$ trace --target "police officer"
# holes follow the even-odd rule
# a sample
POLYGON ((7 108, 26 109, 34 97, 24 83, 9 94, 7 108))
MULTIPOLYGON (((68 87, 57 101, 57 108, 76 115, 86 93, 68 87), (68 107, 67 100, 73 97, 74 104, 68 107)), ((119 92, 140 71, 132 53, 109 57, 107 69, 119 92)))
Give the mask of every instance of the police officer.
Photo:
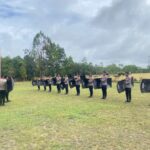
POLYGON ((67 75, 65 75, 64 83, 65 85, 66 94, 68 94, 69 91, 68 90, 69 79, 67 75))
POLYGON ((108 76, 106 72, 107 71, 103 71, 103 74, 101 80, 102 96, 102 99, 106 99, 107 97, 107 82, 108 76))
POLYGON ((77 96, 81 95, 80 94, 80 85, 81 81, 79 73, 78 75, 74 77, 76 85, 76 88, 77 96))
POLYGON ((53 91, 52 90, 52 78, 53 77, 49 76, 48 83, 49 88, 49 92, 53 91))
POLYGON ((89 78, 88 83, 88 85, 90 93, 90 94, 89 98, 93 97, 93 86, 94 80, 91 74, 90 73, 88 80, 89 78))
POLYGON ((10 102, 9 97, 10 90, 11 92, 13 90, 13 86, 12 79, 9 75, 6 79, 7 80, 6 84, 7 88, 6 93, 6 102, 10 102))
POLYGON ((7 82, 6 84, 7 80, 3 78, 0 78, 0 105, 5 105, 5 100, 7 87, 7 82))
POLYGON ((40 86, 41 80, 42 79, 38 78, 37 81, 38 92, 40 90, 40 86))
POLYGON ((58 93, 61 93, 61 77, 59 73, 56 78, 56 82, 57 88, 58 93))
POLYGON ((43 76, 41 82, 42 80, 43 88, 44 86, 44 91, 46 91, 46 83, 47 81, 45 76, 43 76))
POLYGON ((132 81, 132 77, 130 77, 128 72, 126 72, 125 76, 126 74, 125 83, 125 90, 126 98, 126 102, 131 102, 131 97, 132 99, 131 95, 132 81))

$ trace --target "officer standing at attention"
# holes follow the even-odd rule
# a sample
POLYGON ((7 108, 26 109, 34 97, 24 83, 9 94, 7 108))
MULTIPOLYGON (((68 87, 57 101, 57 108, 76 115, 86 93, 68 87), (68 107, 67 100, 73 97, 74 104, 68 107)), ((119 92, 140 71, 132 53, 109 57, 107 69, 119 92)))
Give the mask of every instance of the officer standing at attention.
POLYGON ((10 102, 9 97, 9 93, 13 90, 13 86, 12 79, 9 75, 6 79, 7 80, 6 85, 7 85, 6 96, 6 102, 10 102))
POLYGON ((65 75, 64 83, 65 85, 66 94, 68 94, 69 91, 68 90, 69 79, 67 75, 65 75))
POLYGON ((132 78, 130 77, 128 72, 126 72, 125 85, 125 90, 126 98, 126 102, 131 102, 131 94, 132 82, 132 78))
POLYGON ((93 88, 94 80, 91 74, 90 73, 88 80, 89 78, 88 83, 88 85, 90 93, 90 94, 89 98, 93 97, 93 88))
POLYGON ((75 76, 76 89, 77 95, 78 97, 80 94, 80 85, 81 81, 79 73, 77 76, 75 76))
POLYGON ((58 93, 61 93, 61 77, 59 73, 56 78, 57 89, 58 93))
POLYGON ((7 80, 4 78, 0 78, 0 105, 3 105, 4 107, 5 103, 5 99, 6 95, 7 85, 6 86, 7 82, 6 84, 7 80))
POLYGON ((103 71, 103 74, 101 80, 102 96, 101 100, 102 99, 106 99, 107 97, 107 82, 108 76, 106 72, 107 71, 103 71))
POLYGON ((38 92, 40 90, 40 86, 41 80, 42 79, 38 78, 37 81, 38 92))
POLYGON ((46 81, 47 83, 46 77, 43 77, 43 81, 44 91, 46 91, 46 81))
POLYGON ((51 87, 52 83, 52 78, 53 77, 49 76, 48 83, 49 88, 49 92, 53 91, 52 90, 52 85, 51 87))

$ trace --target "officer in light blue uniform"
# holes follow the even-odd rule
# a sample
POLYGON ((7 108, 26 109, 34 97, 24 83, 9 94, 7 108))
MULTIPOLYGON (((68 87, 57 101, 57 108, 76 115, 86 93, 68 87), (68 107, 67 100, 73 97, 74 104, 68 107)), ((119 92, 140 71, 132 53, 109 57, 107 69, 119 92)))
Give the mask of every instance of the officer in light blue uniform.
POLYGON ((61 77, 59 73, 56 78, 57 89, 58 93, 61 93, 61 77))
POLYGON ((80 87, 81 81, 79 73, 77 76, 75 76, 76 89, 77 95, 78 97, 80 94, 80 87))
POLYGON ((126 102, 131 102, 132 97, 131 95, 132 83, 132 79, 133 81, 132 77, 130 77, 128 72, 126 72, 125 85, 125 90, 126 98, 126 102))
POLYGON ((107 82, 108 76, 106 72, 107 71, 104 71, 101 79, 101 83, 102 93, 102 99, 106 99, 107 97, 107 82))

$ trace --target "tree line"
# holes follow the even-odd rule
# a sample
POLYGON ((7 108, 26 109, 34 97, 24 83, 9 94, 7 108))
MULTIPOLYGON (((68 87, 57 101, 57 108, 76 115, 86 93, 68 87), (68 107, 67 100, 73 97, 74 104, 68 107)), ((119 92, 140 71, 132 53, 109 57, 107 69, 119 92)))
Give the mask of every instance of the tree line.
POLYGON ((71 56, 67 57, 65 53, 65 50, 57 44, 51 41, 51 39, 42 32, 40 30, 40 32, 36 34, 33 40, 32 49, 24 49, 24 56, 23 58, 19 56, 13 58, 7 57, 3 57, 2 60, 2 76, 9 75, 13 76, 16 80, 30 80, 35 77, 52 75, 53 77, 56 73, 60 73, 61 75, 70 74, 78 74, 76 73, 85 74, 98 74, 103 72, 104 70, 112 74, 123 73, 127 71, 134 73, 145 73, 150 72, 150 66, 146 68, 139 67, 135 65, 128 65, 124 66, 123 64, 113 64, 106 66, 99 65, 95 65, 90 62, 88 62, 85 57, 81 62, 75 62, 71 56))

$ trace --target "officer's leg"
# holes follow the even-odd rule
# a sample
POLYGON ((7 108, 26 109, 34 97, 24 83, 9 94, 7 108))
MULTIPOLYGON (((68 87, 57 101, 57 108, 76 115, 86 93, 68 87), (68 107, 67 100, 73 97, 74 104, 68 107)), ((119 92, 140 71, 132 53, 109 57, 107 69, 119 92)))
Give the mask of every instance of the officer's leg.
POLYGON ((90 97, 94 96, 93 95, 93 91, 92 86, 89 87, 90 93, 90 97))
POLYGON ((59 93, 61 93, 61 85, 59 83, 59 93))
POLYGON ((79 84, 78 91, 78 95, 80 95, 80 86, 79 84))
POLYGON ((68 94, 68 83, 66 86, 66 94, 68 94))
POLYGON ((61 91, 61 89, 59 88, 61 88, 59 83, 57 86, 58 93, 62 92, 61 91))
POLYGON ((59 94, 59 85, 57 83, 57 91, 59 94))
POLYGON ((51 92, 51 84, 49 84, 49 92, 51 92))
POLYGON ((125 88, 126 100, 128 103, 128 88, 125 88))
POLYGON ((6 102, 8 102, 9 101, 8 96, 8 94, 10 93, 6 92, 6 102))
POLYGON ((46 91, 46 85, 44 85, 44 91, 46 91))
POLYGON ((2 96, 2 105, 5 105, 5 103, 6 91, 3 91, 2 96))
POLYGON ((126 100, 126 102, 128 97, 127 96, 127 88, 125 88, 125 92, 126 100))
POLYGON ((78 86, 76 84, 76 92, 77 94, 75 95, 78 95, 78 86))
POLYGON ((102 85, 102 99, 104 99, 104 87, 102 85))
POLYGON ((106 100, 107 96, 107 87, 105 87, 105 97, 104 97, 106 100))
POLYGON ((89 85, 89 89, 90 95, 89 97, 91 97, 91 89, 89 85))
POLYGON ((91 88, 91 96, 93 96, 93 85, 91 88))
POLYGON ((129 102, 131 102, 131 97, 132 99, 131 94, 131 88, 129 88, 129 102))
POLYGON ((77 96, 78 95, 80 94, 80 89, 79 85, 76 85, 77 96))
POLYGON ((2 104, 2 100, 0 96, 0 107, 2 104))

